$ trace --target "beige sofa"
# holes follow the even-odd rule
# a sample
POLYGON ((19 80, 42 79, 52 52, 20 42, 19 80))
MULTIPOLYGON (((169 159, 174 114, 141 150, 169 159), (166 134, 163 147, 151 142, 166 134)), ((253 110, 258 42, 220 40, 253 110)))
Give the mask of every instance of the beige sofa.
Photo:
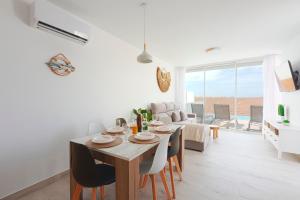
POLYGON ((172 113, 174 112, 178 112, 180 111, 180 107, 174 103, 172 102, 168 102, 166 103, 151 103, 149 107, 153 115, 153 119, 164 122, 166 124, 174 123, 175 124, 180 124, 185 125, 183 132, 185 140, 185 148, 199 151, 203 151, 206 147, 209 141, 210 134, 210 130, 208 126, 208 125, 201 124, 197 123, 196 118, 196 114, 190 113, 186 114, 186 115, 185 119, 180 121, 174 122, 174 120, 172 120, 172 113))

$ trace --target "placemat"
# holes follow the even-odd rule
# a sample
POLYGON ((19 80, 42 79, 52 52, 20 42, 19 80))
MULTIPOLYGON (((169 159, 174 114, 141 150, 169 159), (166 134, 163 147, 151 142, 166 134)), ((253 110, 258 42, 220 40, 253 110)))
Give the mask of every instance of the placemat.
POLYGON ((93 143, 91 138, 90 140, 86 142, 86 146, 92 148, 97 148, 95 149, 103 148, 107 148, 116 146, 121 144, 123 140, 121 140, 123 139, 119 137, 115 137, 117 138, 113 141, 109 143, 102 144, 94 143, 93 143))
POLYGON ((160 141, 160 137, 156 135, 152 140, 139 140, 134 137, 134 135, 130 135, 132 136, 129 136, 128 141, 139 144, 151 144, 156 143, 160 141))

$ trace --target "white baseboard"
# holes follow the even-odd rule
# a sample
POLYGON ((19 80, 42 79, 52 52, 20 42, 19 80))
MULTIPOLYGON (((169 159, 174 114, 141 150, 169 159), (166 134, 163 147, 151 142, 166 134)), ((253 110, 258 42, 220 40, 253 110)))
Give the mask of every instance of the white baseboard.
POLYGON ((48 178, 44 180, 34 184, 30 186, 19 191, 9 195, 1 199, 0 200, 14 200, 23 196, 31 192, 33 192, 50 184, 57 181, 58 180, 62 177, 68 174, 69 174, 69 170, 67 170, 58 174, 48 178))

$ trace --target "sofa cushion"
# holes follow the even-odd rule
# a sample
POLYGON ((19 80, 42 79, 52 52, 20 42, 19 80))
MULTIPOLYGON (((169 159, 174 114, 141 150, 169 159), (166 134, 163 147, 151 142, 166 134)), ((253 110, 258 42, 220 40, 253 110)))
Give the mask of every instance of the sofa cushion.
POLYGON ((165 103, 166 107, 166 111, 174 111, 175 109, 175 104, 172 102, 167 102, 169 103, 165 103))
POLYGON ((177 122, 181 121, 181 119, 180 112, 178 111, 174 111, 172 114, 172 120, 173 122, 177 122))
POLYGON ((168 124, 172 123, 172 118, 168 115, 165 113, 161 113, 156 115, 156 119, 163 122, 164 124, 168 124))
POLYGON ((166 112, 166 114, 172 118, 172 113, 175 111, 170 111, 166 112))
POLYGON ((163 113, 166 112, 167 108, 166 110, 166 105, 163 103, 151 103, 151 110, 153 114, 163 113))
POLYGON ((185 112, 181 111, 180 110, 180 115, 181 121, 183 121, 187 120, 187 116, 185 112))

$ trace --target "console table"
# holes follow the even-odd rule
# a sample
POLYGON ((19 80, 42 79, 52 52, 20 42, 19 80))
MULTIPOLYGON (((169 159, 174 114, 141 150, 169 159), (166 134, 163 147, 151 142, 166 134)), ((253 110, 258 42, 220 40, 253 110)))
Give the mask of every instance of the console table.
POLYGON ((286 126, 282 124, 275 122, 268 121, 264 121, 263 128, 263 132, 264 138, 270 141, 277 150, 278 152, 278 159, 281 159, 283 151, 284 152, 289 153, 300 154, 300 127, 292 126, 286 126))

